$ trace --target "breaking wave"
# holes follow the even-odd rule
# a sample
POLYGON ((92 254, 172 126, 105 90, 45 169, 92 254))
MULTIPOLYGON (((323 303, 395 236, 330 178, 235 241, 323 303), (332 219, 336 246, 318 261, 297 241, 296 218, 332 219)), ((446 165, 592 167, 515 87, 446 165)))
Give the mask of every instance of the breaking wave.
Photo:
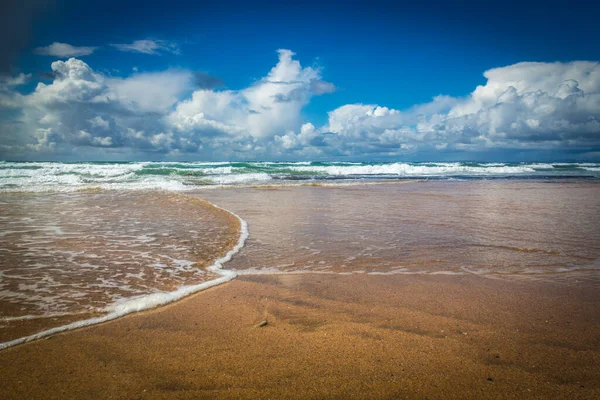
POLYGON ((223 186, 281 185, 346 181, 353 182, 412 179, 562 179, 567 178, 590 179, 600 179, 600 163, 472 163, 461 162, 447 163, 408 163, 402 162, 386 163, 334 162, 138 162, 114 163, 5 162, 0 162, 0 191, 8 192, 21 191, 35 192, 56 191, 73 191, 89 189, 142 190, 157 189, 173 191, 184 191, 223 186))

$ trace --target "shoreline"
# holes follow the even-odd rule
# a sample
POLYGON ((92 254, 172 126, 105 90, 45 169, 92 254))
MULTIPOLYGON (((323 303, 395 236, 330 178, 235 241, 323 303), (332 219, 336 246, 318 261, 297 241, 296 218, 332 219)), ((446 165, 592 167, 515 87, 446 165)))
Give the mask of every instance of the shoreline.
POLYGON ((418 185, 391 185, 356 188, 286 188, 264 194, 266 189, 211 191, 209 202, 226 206, 232 229, 226 250, 243 240, 243 229, 235 236, 233 215, 243 215, 253 232, 243 251, 226 265, 235 279, 166 305, 0 350, 0 368, 3 372, 3 399, 117 398, 136 399, 191 398, 456 398, 552 399, 600 397, 600 337, 600 278, 597 268, 562 273, 510 274, 524 264, 541 265, 541 271, 576 260, 597 258, 596 185, 552 187, 541 183, 429 183, 418 185), (279 274, 247 274, 262 267, 282 270, 279 274), (488 263, 504 273, 479 274, 488 263), (397 260, 409 260, 412 264, 404 270, 397 260), (289 265, 299 272, 284 271, 289 265))
MULTIPOLYGON (((5 341, 0 344, 0 351, 5 348, 60 332, 102 322, 106 320, 117 318, 132 312, 137 312, 145 308, 156 307, 178 299, 198 290, 202 290, 213 285, 217 285, 232 279, 238 272, 234 272, 222 269, 222 262, 231 258, 232 253, 214 262, 220 266, 207 267, 207 271, 220 274, 227 271, 226 276, 196 285, 181 287, 175 291, 142 296, 140 298, 149 300, 149 304, 139 304, 139 298, 133 298, 128 302, 111 305, 108 314, 98 316, 88 312, 87 318, 83 320, 67 316, 60 321, 59 326, 49 329, 44 329, 40 332, 32 334, 28 332, 22 337, 5 341)), ((304 270, 296 271, 277 270, 269 267, 262 269, 257 267, 251 268, 245 266, 239 271, 240 275, 257 274, 292 274, 301 273, 353 275, 365 274, 370 275, 448 275, 459 276, 473 274, 477 276, 477 272, 467 270, 433 271, 421 271, 417 269, 409 270, 400 265, 395 267, 389 266, 380 271, 376 270, 367 270, 363 271, 359 269, 347 271, 340 270, 322 271, 317 270, 311 271, 304 270)), ((198 201, 224 213, 233 218, 240 224, 238 240, 232 249, 234 253, 240 250, 248 235, 247 222, 236 213, 246 213, 245 209, 240 209, 240 204, 231 204, 229 199, 219 196, 208 196, 209 200, 198 197, 202 191, 187 193, 179 193, 175 195, 198 201), (226 208, 215 205, 224 203, 226 208)), ((345 190, 350 185, 360 190, 373 185, 375 182, 336 183, 330 182, 313 190, 331 190, 339 186, 345 190)), ((378 186, 387 186, 392 183, 394 187, 411 186, 403 183, 415 183, 419 181, 398 181, 376 182, 378 186)), ((256 228, 260 230, 265 221, 256 221, 255 210, 249 212, 249 217, 256 228)), ((257 187, 252 190, 264 190, 272 189, 276 187, 257 187)), ((292 188, 297 191, 306 189, 301 185, 292 188)), ((585 269, 587 266, 575 266, 571 269, 585 269)), ((281 210, 281 215, 289 213, 289 209, 281 210)), ((256 238, 264 240, 259 231, 256 238)), ((286 190, 287 186, 281 186, 278 190, 286 190)), ((539 274, 530 274, 526 274, 534 277, 539 274)), ((231 187, 226 190, 237 190, 231 187)), ((497 275, 504 276, 504 272, 497 275)), ((540 275, 546 275, 547 271, 540 275)), ((562 272, 556 270, 557 274, 562 272)))
POLYGON ((235 278, 237 274, 233 271, 222 268, 223 264, 227 262, 242 249, 249 235, 247 222, 235 213, 218 206, 206 200, 188 196, 194 199, 205 203, 214 208, 225 212, 237 219, 240 225, 238 239, 235 245, 224 255, 216 259, 206 270, 221 275, 221 277, 193 285, 182 286, 171 292, 160 292, 134 297, 122 302, 115 303, 106 307, 107 314, 82 320, 77 320, 68 324, 50 328, 37 333, 0 343, 0 351, 29 342, 52 336, 56 334, 112 321, 131 314, 153 309, 173 303, 191 295, 221 284, 228 282, 235 278))
POLYGON ((0 351, 0 367, 5 375, 5 398, 115 397, 120 398, 324 398, 425 398, 596 398, 600 393, 600 371, 596 361, 600 356, 600 341, 594 333, 600 328, 597 285, 571 279, 569 285, 507 278, 492 279, 476 276, 383 276, 247 275, 165 306, 0 351), (266 319, 266 327, 255 326, 266 319))
MULTIPOLYGON (((418 278, 423 277, 443 277, 456 278, 473 277, 491 280, 497 279, 504 280, 513 280, 517 282, 526 282, 531 279, 540 282, 540 278, 548 276, 562 276, 567 279, 577 279, 574 275, 580 275, 585 272, 589 272, 593 275, 595 271, 582 267, 571 270, 548 273, 514 274, 490 273, 481 274, 465 272, 461 273, 447 272, 367 272, 363 271, 345 272, 326 271, 260 272, 241 273, 235 270, 219 270, 219 272, 228 272, 224 277, 194 285, 182 287, 173 292, 157 293, 161 295, 174 295, 182 289, 192 289, 189 293, 165 302, 138 309, 127 310, 121 314, 117 311, 99 317, 95 317, 77 321, 45 330, 38 333, 0 343, 0 353, 5 350, 45 339, 50 339, 53 335, 63 334, 109 323, 119 319, 161 310, 175 305, 192 297, 231 282, 236 279, 248 280, 277 278, 308 277, 370 277, 384 277, 389 276, 418 278)), ((67 313, 64 317, 73 316, 67 313)), ((46 318, 54 318, 52 315, 46 318)), ((592 276, 591 280, 597 279, 592 276)))

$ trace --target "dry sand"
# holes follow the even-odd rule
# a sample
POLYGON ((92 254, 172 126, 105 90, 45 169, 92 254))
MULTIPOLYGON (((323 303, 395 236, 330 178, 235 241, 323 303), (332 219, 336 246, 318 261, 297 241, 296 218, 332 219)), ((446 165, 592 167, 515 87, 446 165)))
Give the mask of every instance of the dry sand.
POLYGON ((279 275, 241 277, 230 283, 198 294, 170 306, 0 351, 1 399, 85 399, 318 398, 483 398, 600 399, 600 314, 598 285, 571 277, 559 284, 525 279, 454 276, 279 275), (254 326, 264 320, 269 321, 265 327, 254 326))

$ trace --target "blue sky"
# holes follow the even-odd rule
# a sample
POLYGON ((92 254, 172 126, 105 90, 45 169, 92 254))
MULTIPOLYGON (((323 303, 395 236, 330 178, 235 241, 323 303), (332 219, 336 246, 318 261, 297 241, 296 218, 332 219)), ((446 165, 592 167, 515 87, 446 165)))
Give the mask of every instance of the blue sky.
POLYGON ((0 158, 39 159, 347 159, 368 160, 595 160, 600 158, 599 43, 600 36, 599 7, 587 2, 477 2, 405 1, 336 2, 238 2, 114 1, 92 2, 32 0, 33 24, 18 6, 8 32, 20 45, 2 45, 4 70, 0 90, 0 158), (272 76, 282 76, 289 80, 273 82, 272 76), (157 105, 144 101, 153 95, 157 105))

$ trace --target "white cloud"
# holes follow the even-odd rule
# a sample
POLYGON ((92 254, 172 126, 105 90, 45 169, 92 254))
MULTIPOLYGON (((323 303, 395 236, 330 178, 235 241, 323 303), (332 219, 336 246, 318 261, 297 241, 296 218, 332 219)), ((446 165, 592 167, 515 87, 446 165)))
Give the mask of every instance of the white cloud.
POLYGON ((26 148, 33 151, 41 153, 53 152, 56 147, 56 143, 54 140, 54 132, 49 128, 39 128, 35 130, 34 137, 37 139, 35 143, 26 144, 26 148))
POLYGON ((196 90, 191 99, 178 104, 175 110, 169 117, 169 122, 181 132, 192 131, 213 135, 219 132, 232 135, 246 133, 257 139, 270 138, 279 133, 299 128, 301 124, 301 110, 309 101, 312 96, 335 90, 333 85, 321 80, 321 71, 308 67, 303 68, 298 61, 293 59, 294 53, 288 50, 279 50, 279 61, 265 77, 246 89, 235 91, 196 90))
POLYGON ((135 52, 144 54, 157 55, 165 53, 180 54, 180 50, 178 45, 175 42, 162 40, 143 39, 145 40, 137 40, 129 44, 110 44, 114 47, 121 51, 128 52, 135 52))
POLYGON ((296 158, 379 158, 405 156, 435 158, 442 154, 469 153, 512 149, 527 150, 572 151, 581 154, 593 154, 600 146, 600 70, 597 63, 587 62, 556 63, 522 63, 486 71, 487 82, 463 98, 439 95, 430 102, 401 110, 375 104, 347 104, 330 111, 326 124, 318 127, 303 119, 302 111, 312 97, 336 90, 332 84, 324 81, 320 68, 302 66, 290 50, 279 50, 277 63, 263 78, 240 90, 215 90, 206 85, 196 91, 198 77, 192 71, 172 69, 160 72, 137 73, 121 78, 107 77, 76 58, 52 63, 54 81, 49 84, 39 83, 32 93, 24 95, 11 88, 31 78, 25 75, 0 79, 0 105, 19 118, 2 122, 0 128, 1 154, 71 151, 83 147, 101 152, 119 148, 153 159, 157 153, 179 156, 191 153, 225 159, 296 158))
POLYGON ((110 125, 110 123, 106 120, 99 116, 95 116, 95 117, 88 120, 88 121, 92 127, 97 128, 101 128, 107 130, 109 129, 110 125))
POLYGON ((80 46, 73 46, 69 44, 57 42, 55 42, 50 45, 43 47, 39 47, 34 50, 34 52, 40 55, 53 56, 62 58, 75 57, 79 57, 89 55, 93 53, 98 47, 80 46))
POLYGON ((34 92, 22 97, 24 105, 20 122, 23 128, 22 140, 30 150, 39 150, 58 149, 61 144, 79 146, 106 147, 128 147, 146 150, 153 150, 152 138, 162 126, 162 118, 173 109, 173 105, 189 90, 193 76, 192 72, 180 70, 169 70, 155 73, 135 74, 127 78, 109 78, 95 71, 83 61, 72 58, 66 61, 55 61, 51 66, 55 79, 51 84, 38 83, 34 92))
POLYGON ((493 69, 484 74, 488 79, 486 85, 477 87, 469 97, 452 108, 445 119, 437 124, 435 128, 459 139, 464 144, 475 148, 486 147, 515 147, 556 146, 577 147, 598 144, 600 132, 600 68, 597 63, 580 61, 568 63, 521 63, 506 67, 493 69))
POLYGON ((181 98, 184 93, 191 91, 193 80, 193 75, 190 71, 173 69, 159 72, 143 73, 138 73, 126 78, 112 78, 105 80, 109 90, 107 94, 110 98, 117 99, 129 109, 147 112, 160 112, 170 108, 181 98))
MULTIPOLYGON (((600 147, 600 68, 597 63, 579 61, 568 63, 522 63, 486 71, 487 83, 478 87, 466 98, 454 98, 447 96, 437 96, 429 103, 414 106, 404 111, 390 109, 376 105, 351 104, 342 106, 330 112, 327 124, 319 129, 330 154, 392 155, 442 151, 485 151, 495 149, 521 149, 538 150, 542 149, 581 150, 600 147)), ((296 149, 300 143, 296 135, 288 133, 277 140, 283 148, 296 149)))
POLYGON ((331 92, 335 89, 333 85, 321 79, 321 72, 318 68, 302 67, 290 50, 278 50, 279 60, 263 79, 242 90, 211 90, 206 88, 193 91, 187 100, 183 100, 198 82, 197 73, 184 70, 172 70, 150 73, 136 73, 124 78, 111 78, 95 71, 83 61, 73 58, 52 63, 52 70, 55 78, 51 84, 38 83, 34 92, 24 97, 24 106, 21 118, 24 142, 30 145, 29 149, 59 149, 66 146, 124 147, 135 148, 142 152, 180 152, 216 151, 229 156, 240 154, 258 154, 270 148, 275 152, 279 151, 276 144, 269 145, 275 135, 300 129, 300 143, 310 143, 309 137, 317 130, 310 124, 302 125, 301 110, 313 96, 331 92), (41 128, 45 134, 30 134, 41 128))
POLYGON ((584 92, 589 93, 597 92, 600 85, 600 68, 597 62, 576 61, 567 63, 559 63, 523 62, 505 67, 488 70, 483 74, 487 79, 487 83, 475 89, 462 105, 455 106, 448 116, 455 117, 472 114, 482 109, 491 107, 496 104, 501 95, 510 87, 515 88, 515 94, 520 96, 529 93, 543 92, 551 96, 563 99, 569 94, 573 94, 568 87, 574 85, 584 92))
POLYGON ((327 156, 332 153, 327 143, 324 139, 324 135, 316 129, 312 123, 305 123, 297 134, 292 131, 288 132, 284 135, 279 136, 275 136, 273 141, 267 146, 270 153, 273 157, 284 160, 288 160, 292 157, 314 160, 327 156))
POLYGON ((5 89, 16 86, 22 85, 26 83, 30 80, 32 75, 28 74, 21 73, 18 75, 13 77, 11 76, 0 76, 0 90, 5 89))
POLYGON ((2 108, 9 109, 17 109, 23 106, 23 96, 19 93, 12 90, 14 88, 22 85, 28 82, 31 78, 31 74, 25 74, 21 73, 16 76, 0 76, 0 111, 2 108))

